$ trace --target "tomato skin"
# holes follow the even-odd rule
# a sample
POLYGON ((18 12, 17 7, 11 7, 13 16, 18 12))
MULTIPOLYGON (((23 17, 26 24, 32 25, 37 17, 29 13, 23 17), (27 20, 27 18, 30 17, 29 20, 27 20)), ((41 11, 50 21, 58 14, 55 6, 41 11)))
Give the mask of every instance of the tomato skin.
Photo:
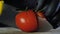
POLYGON ((17 27, 23 31, 28 32, 36 31, 37 29, 37 24, 38 26, 36 16, 34 12, 31 10, 27 10, 29 11, 24 11, 20 13, 19 12, 16 16, 16 23, 17 27))

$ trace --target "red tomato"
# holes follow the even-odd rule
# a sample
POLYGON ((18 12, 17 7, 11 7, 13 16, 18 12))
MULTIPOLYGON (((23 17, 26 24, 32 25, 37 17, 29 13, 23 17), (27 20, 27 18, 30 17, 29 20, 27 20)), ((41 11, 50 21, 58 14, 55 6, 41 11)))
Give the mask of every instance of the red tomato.
POLYGON ((28 32, 36 31, 37 29, 37 23, 36 14, 31 10, 27 10, 29 11, 25 11, 17 14, 16 17, 16 23, 17 27, 23 31, 28 32))

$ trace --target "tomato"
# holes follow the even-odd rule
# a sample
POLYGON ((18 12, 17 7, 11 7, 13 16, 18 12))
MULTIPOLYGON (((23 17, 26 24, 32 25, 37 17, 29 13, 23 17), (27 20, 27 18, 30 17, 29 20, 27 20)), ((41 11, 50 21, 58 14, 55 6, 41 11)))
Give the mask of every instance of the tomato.
POLYGON ((37 24, 38 26, 37 22, 36 15, 33 11, 34 10, 29 10, 21 12, 16 15, 16 23, 17 27, 23 31, 28 32, 36 31, 37 29, 37 24))

